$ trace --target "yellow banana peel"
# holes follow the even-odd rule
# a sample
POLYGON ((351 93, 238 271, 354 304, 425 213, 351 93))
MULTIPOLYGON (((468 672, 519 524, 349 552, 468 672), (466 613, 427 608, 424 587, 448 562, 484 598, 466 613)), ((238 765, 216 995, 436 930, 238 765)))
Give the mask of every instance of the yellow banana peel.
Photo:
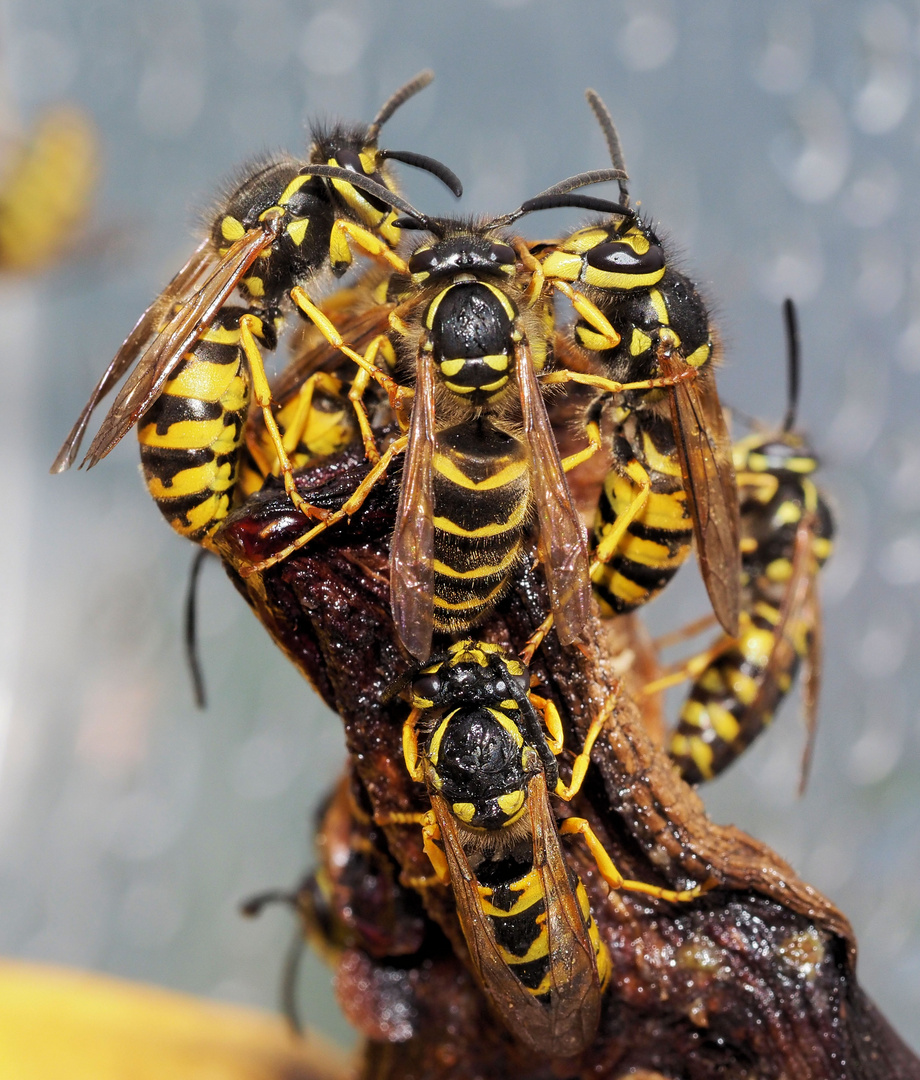
POLYGON ((0 1080, 344 1080, 354 1073, 347 1053, 315 1036, 304 1039, 292 1033, 279 1018, 247 1008, 206 1001, 153 987, 80 971, 0 960, 0 1080))

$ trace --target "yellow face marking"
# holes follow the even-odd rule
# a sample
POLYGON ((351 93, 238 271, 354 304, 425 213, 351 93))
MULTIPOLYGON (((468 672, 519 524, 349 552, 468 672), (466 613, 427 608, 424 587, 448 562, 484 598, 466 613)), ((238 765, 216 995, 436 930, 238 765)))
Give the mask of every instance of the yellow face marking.
MULTIPOLYGON (((583 254, 610 239, 607 230, 595 227, 587 227, 573 233, 559 250, 579 254, 583 254)), ((544 260, 544 269, 546 264, 544 260)))

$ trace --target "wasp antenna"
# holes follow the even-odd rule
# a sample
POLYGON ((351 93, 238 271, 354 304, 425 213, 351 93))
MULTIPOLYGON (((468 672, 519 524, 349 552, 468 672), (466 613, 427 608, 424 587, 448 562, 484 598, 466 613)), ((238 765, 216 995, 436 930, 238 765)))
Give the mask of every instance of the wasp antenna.
POLYGON ((623 173, 619 183, 621 202, 625 205, 629 206, 629 195, 626 183, 629 179, 625 166, 625 161, 619 136, 611 115, 606 105, 596 91, 590 88, 585 92, 588 103, 600 125, 606 141, 613 166, 623 173))
POLYGON ((782 427, 783 433, 790 432, 795 424, 798 403, 800 384, 800 345, 796 309, 792 298, 786 298, 783 303, 783 312, 787 342, 788 392, 787 407, 782 427))
POLYGON ((259 916, 265 907, 275 904, 282 904, 293 907, 297 907, 297 895, 291 892, 276 889, 260 893, 241 902, 239 908, 241 914, 248 918, 259 916))
POLYGON ((310 164, 302 169, 303 174, 342 181, 362 190, 402 213, 423 223, 425 228, 428 228, 430 219, 424 214, 416 209, 404 199, 383 185, 363 174, 355 171, 334 166, 310 164))
POLYGON ((408 100, 430 84, 434 77, 434 72, 430 69, 425 69, 397 90, 383 105, 369 127, 367 133, 368 143, 374 143, 378 137, 380 128, 387 122, 396 110, 408 100))
POLYGON ((538 194, 535 198, 546 196, 563 194, 584 187, 606 182, 623 179, 625 175, 621 169, 592 170, 577 174, 567 178, 538 194))
POLYGON ((207 703, 205 685, 198 647, 197 617, 198 584, 202 566, 209 553, 207 548, 201 547, 194 556, 190 568, 184 605, 184 639, 186 659, 192 683, 194 701, 197 708, 205 710, 207 703))
POLYGON ((407 165, 421 169, 430 173, 438 179, 458 198, 462 197, 463 190, 462 183, 455 173, 441 162, 426 155, 408 151, 381 150, 378 155, 382 158, 398 161, 407 165))
POLYGON ((607 214, 633 217, 634 213, 630 208, 611 201, 574 193, 559 193, 549 192, 537 196, 524 202, 512 219, 527 213, 558 207, 571 207, 592 210, 607 214))

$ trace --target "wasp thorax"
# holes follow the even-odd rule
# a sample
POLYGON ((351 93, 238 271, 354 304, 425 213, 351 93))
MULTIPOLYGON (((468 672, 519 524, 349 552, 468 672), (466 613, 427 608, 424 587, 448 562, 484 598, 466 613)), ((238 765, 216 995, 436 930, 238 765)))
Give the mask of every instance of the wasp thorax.
POLYGON ((437 297, 429 319, 433 353, 439 375, 450 390, 477 406, 506 387, 512 373, 513 329, 514 310, 505 295, 484 282, 470 281, 452 285, 437 297))
POLYGON ((526 778, 521 759, 521 743, 502 722, 503 718, 492 709, 456 711, 446 722, 437 750, 437 773, 442 785, 441 793, 449 802, 472 803, 478 806, 524 788, 526 778))

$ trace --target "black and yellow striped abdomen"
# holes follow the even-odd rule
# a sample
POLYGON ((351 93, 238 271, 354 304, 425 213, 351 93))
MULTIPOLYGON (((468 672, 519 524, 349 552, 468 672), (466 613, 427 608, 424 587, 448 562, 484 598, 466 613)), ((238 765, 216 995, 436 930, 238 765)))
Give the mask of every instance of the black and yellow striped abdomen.
POLYGON ((818 463, 794 436, 786 435, 772 442, 741 443, 735 453, 740 480, 742 539, 742 595, 741 630, 737 640, 723 639, 724 647, 697 677, 684 704, 669 748, 685 779, 695 784, 713 778, 731 764, 762 732, 789 691, 803 660, 812 663, 818 612, 815 578, 832 551, 833 519, 829 508, 810 476, 818 463))
POLYGON ((239 309, 224 309, 191 351, 187 352, 165 385, 159 398, 137 423, 142 465, 149 492, 172 527, 182 535, 199 542, 213 532, 229 511, 238 470, 243 431, 251 395, 251 380, 240 342, 239 319, 244 312, 239 309))
POLYGON ((529 464, 525 445, 494 425, 487 415, 439 432, 432 462, 434 513, 434 625, 437 630, 450 631, 469 628, 496 602, 506 586, 510 575, 523 556, 522 543, 530 505, 529 464))
POLYGON ((666 586, 688 556, 692 538, 692 522, 670 423, 651 414, 635 414, 629 421, 629 438, 624 427, 615 433, 612 442, 612 466, 605 479, 594 524, 595 557, 601 562, 591 571, 594 591, 605 616, 626 613, 646 603, 666 586), (626 527, 618 541, 612 539, 618 521, 634 507, 645 493, 645 502, 626 527))
MULTIPOLYGON (((491 923, 497 946, 505 963, 529 995, 548 1004, 552 993, 553 981, 549 936, 546 924, 546 904, 539 871, 534 868, 526 869, 502 883, 489 880, 514 866, 509 859, 493 864, 485 863, 479 868, 477 885, 483 913, 491 923)), ((567 873, 596 959, 600 989, 605 989, 610 976, 610 958, 606 947, 600 938, 584 886, 577 875, 570 868, 567 873)))

